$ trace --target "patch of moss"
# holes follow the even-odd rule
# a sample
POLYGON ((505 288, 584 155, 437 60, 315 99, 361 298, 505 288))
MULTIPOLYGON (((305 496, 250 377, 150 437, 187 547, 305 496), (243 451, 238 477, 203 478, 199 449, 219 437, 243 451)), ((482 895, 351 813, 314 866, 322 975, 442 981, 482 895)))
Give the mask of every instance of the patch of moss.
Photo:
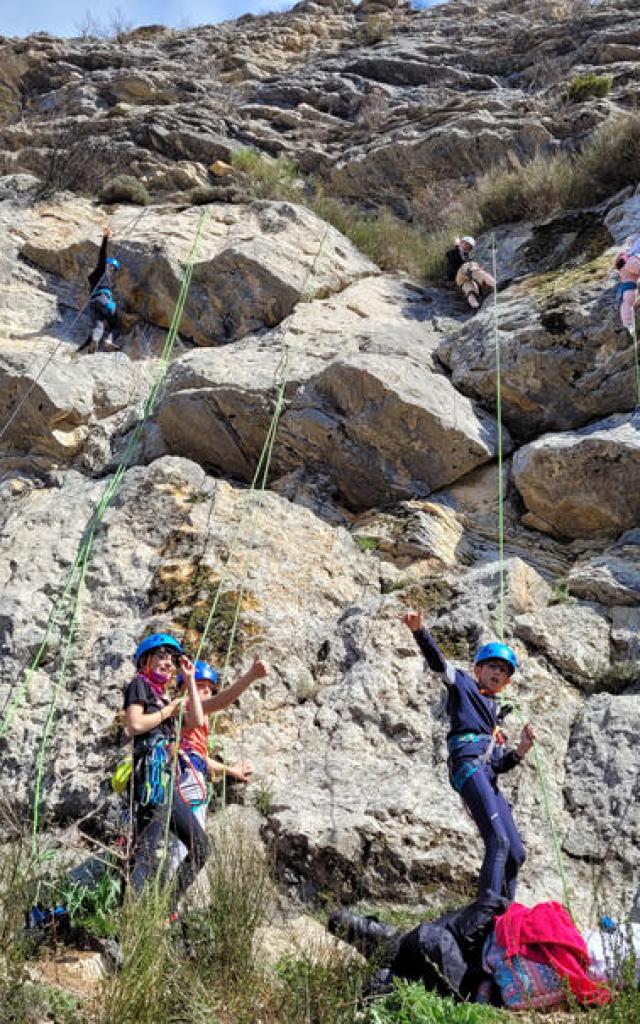
POLYGON ((603 255, 581 265, 572 267, 563 271, 557 270, 534 276, 521 284, 519 288, 531 296, 536 302, 542 306, 550 300, 565 295, 570 296, 587 278, 595 278, 601 281, 605 280, 607 272, 610 268, 611 261, 609 256, 603 255))
MULTIPOLYGON (((164 629, 168 615, 173 630, 181 637, 188 651, 196 651, 206 631, 206 638, 201 651, 201 658, 219 664, 225 660, 231 638, 234 633, 232 662, 242 655, 248 641, 254 641, 261 633, 253 614, 261 609, 259 603, 251 594, 231 587, 224 587, 217 598, 216 608, 209 623, 210 610, 218 592, 221 576, 208 566, 201 564, 191 554, 179 557, 175 535, 169 543, 168 557, 162 560, 152 579, 149 598, 153 613, 163 616, 164 629)), ((181 540, 178 547, 184 546, 185 533, 190 536, 190 531, 177 532, 181 540)))
POLYGON ((443 627, 432 627, 431 632, 433 636, 446 658, 456 661, 468 661, 471 657, 471 651, 469 642, 466 637, 455 636, 449 633, 443 627))
POLYGON ((430 614, 446 611, 450 606, 453 596, 453 589, 444 579, 434 578, 423 584, 415 583, 407 586, 401 597, 402 603, 406 606, 430 614))

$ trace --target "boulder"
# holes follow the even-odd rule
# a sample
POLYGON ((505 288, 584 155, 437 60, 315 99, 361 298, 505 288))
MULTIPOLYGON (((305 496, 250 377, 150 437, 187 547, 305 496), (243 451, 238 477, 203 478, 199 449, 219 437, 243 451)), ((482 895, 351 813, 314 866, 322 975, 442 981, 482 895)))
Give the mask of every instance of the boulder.
POLYGON ((605 605, 613 606, 640 605, 640 530, 635 529, 625 532, 617 542, 606 549, 603 553, 578 560, 572 568, 567 577, 567 585, 572 594, 585 598, 595 600, 605 605))
MULTIPOLYGON (((180 332, 200 345, 214 345, 235 340, 253 331, 279 324, 301 299, 338 292, 353 281, 377 272, 377 268, 336 231, 305 209, 284 202, 247 208, 230 205, 208 207, 205 221, 201 220, 203 208, 192 208, 180 213, 149 208, 134 215, 121 209, 112 216, 113 248, 122 265, 117 287, 127 310, 162 327, 169 327, 179 293, 183 265, 196 241, 199 223, 203 225, 195 257, 193 279, 181 321, 180 332)), ((48 272, 73 281, 83 281, 94 265, 104 217, 82 199, 53 205, 47 218, 36 219, 20 254, 48 272)))
POLYGON ((527 508, 523 521, 537 529, 566 537, 584 537, 617 534, 636 526, 640 512, 640 420, 637 413, 629 415, 616 415, 578 430, 559 434, 547 434, 518 450, 513 459, 514 482, 527 508))
POLYGON ((608 618, 598 606, 584 603, 569 602, 548 607, 532 614, 521 615, 515 618, 514 634, 531 648, 544 654, 565 677, 577 683, 587 690, 596 689, 599 678, 610 668, 610 624, 608 618))

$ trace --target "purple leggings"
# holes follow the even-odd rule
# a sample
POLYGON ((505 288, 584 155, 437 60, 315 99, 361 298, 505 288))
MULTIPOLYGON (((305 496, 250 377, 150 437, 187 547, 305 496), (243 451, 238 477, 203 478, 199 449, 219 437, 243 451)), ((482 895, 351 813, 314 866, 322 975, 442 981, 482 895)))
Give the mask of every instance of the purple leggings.
POLYGON ((485 853, 479 877, 478 891, 480 896, 493 895, 498 897, 505 895, 512 901, 515 895, 517 874, 526 857, 524 846, 514 822, 509 804, 491 781, 486 767, 482 767, 471 776, 462 788, 461 795, 464 802, 477 826, 485 845, 485 853))

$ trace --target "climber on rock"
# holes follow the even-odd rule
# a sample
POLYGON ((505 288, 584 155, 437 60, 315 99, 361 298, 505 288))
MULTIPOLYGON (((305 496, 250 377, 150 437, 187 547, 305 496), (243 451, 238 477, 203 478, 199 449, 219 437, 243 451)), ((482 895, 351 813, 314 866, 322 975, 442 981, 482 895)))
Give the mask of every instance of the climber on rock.
POLYGON ((505 713, 500 713, 496 697, 509 682, 517 666, 516 656, 510 647, 501 643, 487 643, 476 653, 473 677, 448 662, 427 630, 423 628, 420 612, 410 611, 401 620, 412 632, 430 670, 443 674, 448 693, 447 708, 450 724, 447 740, 450 784, 460 795, 477 826, 486 848, 479 878, 478 895, 507 896, 510 901, 514 898, 517 874, 525 859, 525 849, 512 817, 511 808, 497 787, 497 776, 517 766, 533 746, 536 732, 529 723, 523 727, 517 749, 504 749, 505 738, 500 726, 505 713))
POLYGON ((117 335, 121 328, 121 322, 113 292, 116 275, 120 268, 119 260, 107 255, 108 242, 112 231, 107 225, 103 231, 103 238, 96 266, 89 276, 90 293, 89 305, 93 321, 91 333, 77 351, 82 351, 93 342, 98 350, 101 342, 108 346, 114 346, 114 331, 117 335))
POLYGON ((174 788, 171 792, 172 749, 176 739, 176 719, 184 702, 183 726, 188 736, 205 726, 205 716, 224 710, 237 700, 253 681, 266 675, 268 667, 257 658, 250 669, 232 685, 202 701, 195 679, 195 667, 185 655, 180 643, 170 634, 152 634, 140 642, 133 656, 137 674, 125 690, 124 701, 127 731, 134 741, 132 778, 136 836, 131 881, 136 894, 140 893, 145 883, 158 869, 163 859, 161 855, 169 813, 169 833, 187 848, 176 873, 174 894, 176 901, 193 880, 206 861, 211 845, 185 794, 187 787, 194 784, 191 772, 178 761, 174 788), (169 700, 167 692, 174 680, 179 665, 186 693, 169 700))
POLYGON ((626 330, 633 336, 635 335, 635 308, 638 297, 638 286, 640 279, 640 249, 636 243, 635 250, 633 244, 618 255, 614 265, 617 272, 618 282, 616 289, 616 296, 620 302, 620 315, 621 321, 626 330))
POLYGON ((481 267, 480 263, 472 258, 474 248, 476 243, 474 238, 470 236, 456 238, 454 247, 446 252, 447 264, 447 279, 454 282, 462 291, 470 307, 475 311, 480 307, 481 288, 485 287, 489 289, 495 288, 496 283, 493 277, 481 267))
MULTIPOLYGON (((208 713, 204 709, 222 710, 220 704, 213 706, 211 702, 219 690, 219 675, 206 661, 195 661, 195 679, 203 711, 203 724, 184 728, 180 732, 180 749, 176 788, 179 799, 189 806, 199 823, 204 829, 208 799, 208 779, 213 782, 217 776, 229 778, 244 783, 249 782, 253 769, 248 763, 242 762, 230 764, 212 758, 209 753, 209 730, 208 713)), ((252 668, 234 685, 242 692, 250 683, 266 674, 268 667, 261 661, 254 661, 252 668)), ((188 853, 187 846, 176 840, 172 843, 170 873, 174 872, 188 853)), ((234 687, 229 687, 220 696, 228 700, 228 694, 234 687)), ((185 682, 179 674, 178 684, 185 682)))

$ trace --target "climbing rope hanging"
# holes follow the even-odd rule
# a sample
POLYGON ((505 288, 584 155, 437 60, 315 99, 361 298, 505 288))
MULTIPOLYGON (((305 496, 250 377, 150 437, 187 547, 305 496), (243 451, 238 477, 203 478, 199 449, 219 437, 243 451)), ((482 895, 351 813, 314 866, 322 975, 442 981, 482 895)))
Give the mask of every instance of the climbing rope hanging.
POLYGON ((32 846, 32 856, 37 857, 37 838, 42 785, 48 743, 52 730, 60 694, 63 688, 69 659, 73 644, 81 596, 96 532, 106 511, 119 489, 150 417, 155 410, 168 369, 190 287, 193 270, 202 236, 210 210, 206 206, 199 219, 192 248, 183 269, 180 291, 175 305, 171 322, 159 361, 159 365, 140 417, 130 436, 127 447, 115 473, 109 482, 85 529, 62 594, 51 611, 44 637, 19 689, 6 711, 0 726, 0 736, 4 736, 9 728, 31 678, 38 667, 52 632, 65 611, 68 616, 68 624, 60 668, 55 682, 38 753, 34 794, 32 846), (71 601, 70 614, 67 604, 71 601), (71 595, 75 584, 75 593, 71 595))
MULTIPOLYGON (((498 452, 498 546, 499 568, 499 639, 504 644, 505 636, 506 575, 505 566, 504 529, 505 517, 504 511, 505 495, 503 472, 504 467, 503 450, 501 364, 501 356, 498 320, 496 240, 493 234, 492 241, 493 303, 493 325, 495 349, 496 375, 496 409, 498 452)), ((548 821, 563 894, 563 902, 571 917, 573 917, 561 846, 552 810, 539 744, 534 743, 533 748, 535 767, 540 786, 544 811, 548 821)), ((509 703, 521 727, 525 725, 525 719, 518 704, 510 699, 509 703)))
MULTIPOLYGON (((300 343, 295 336, 293 345, 287 345, 285 332, 283 353, 275 372, 274 383, 277 387, 273 411, 258 460, 247 494, 242 513, 232 537, 224 567, 217 585, 193 661, 199 660, 208 637, 224 586, 230 574, 231 562, 240 541, 246 520, 253 508, 253 500, 257 491, 262 493, 266 488, 278 426, 284 408, 286 389, 289 379, 292 353, 299 347, 300 343)), ((176 723, 176 738, 171 769, 171 782, 169 788, 169 808, 166 819, 164 839, 158 879, 168 856, 169 843, 170 819, 184 711, 184 703, 180 708, 176 723)), ((221 690, 224 685, 231 660, 239 619, 240 609, 249 570, 249 563, 247 558, 238 589, 221 677, 221 690)), ((313 261, 307 272, 301 291, 302 300, 306 302, 308 285, 320 258, 330 227, 327 223, 313 261)), ((248 541, 244 545, 249 546, 257 527, 257 516, 254 516, 248 541)), ((223 789, 226 796, 226 783, 223 775, 223 789)), ((202 559, 206 550, 203 546, 202 559)), ((208 523, 212 522, 210 513, 208 523)))

